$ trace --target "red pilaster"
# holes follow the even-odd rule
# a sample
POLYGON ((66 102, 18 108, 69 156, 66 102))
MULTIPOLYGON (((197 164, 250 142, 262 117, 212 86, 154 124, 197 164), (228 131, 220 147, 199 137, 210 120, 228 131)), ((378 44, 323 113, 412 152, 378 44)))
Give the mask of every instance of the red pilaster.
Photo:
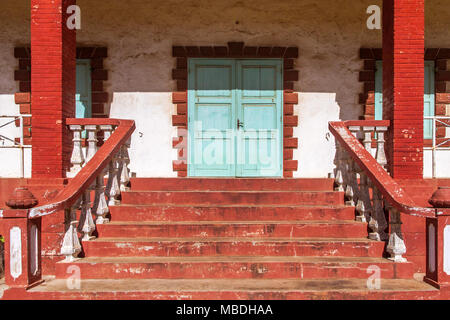
POLYGON ((5 238, 5 282, 11 288, 29 288, 42 283, 41 250, 41 218, 35 219, 28 219, 28 209, 18 210, 13 210, 7 209, 3 211, 3 222, 2 226, 5 238))
POLYGON ((423 178, 423 105, 424 83, 424 0, 383 0, 383 118, 391 121, 391 127, 387 139, 387 149, 389 160, 389 169, 394 178, 400 178, 419 179, 423 178))
POLYGON ((65 119, 75 115, 76 65, 76 31, 67 29, 67 7, 75 4, 76 0, 31 0, 31 70, 33 139, 32 150, 32 178, 63 178, 69 166, 71 147, 71 135, 65 124, 65 119))

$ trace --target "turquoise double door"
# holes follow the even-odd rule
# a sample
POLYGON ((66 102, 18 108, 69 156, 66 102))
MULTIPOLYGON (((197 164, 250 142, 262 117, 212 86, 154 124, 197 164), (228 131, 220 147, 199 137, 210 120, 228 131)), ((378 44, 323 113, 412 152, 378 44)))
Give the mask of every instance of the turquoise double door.
POLYGON ((188 175, 194 177, 282 177, 283 118, 282 59, 272 59, 244 60, 238 59, 190 59, 188 65, 188 175))

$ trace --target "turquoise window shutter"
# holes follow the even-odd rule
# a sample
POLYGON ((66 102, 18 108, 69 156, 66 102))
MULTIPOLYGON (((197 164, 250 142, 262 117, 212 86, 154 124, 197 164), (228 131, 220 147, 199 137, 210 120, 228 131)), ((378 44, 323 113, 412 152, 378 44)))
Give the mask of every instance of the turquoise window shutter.
MULTIPOLYGON (((424 99, 424 117, 435 116, 435 61, 425 61, 425 76, 424 99)), ((432 139, 433 135, 433 120, 429 120, 425 119, 424 122, 424 139, 432 139)))
POLYGON ((86 59, 78 59, 76 65, 76 118, 91 118, 92 116, 91 79, 91 71, 90 60, 86 59))
POLYGON ((383 118, 383 76, 382 69, 383 71, 382 61, 376 61, 375 85, 375 120, 382 120, 383 118))

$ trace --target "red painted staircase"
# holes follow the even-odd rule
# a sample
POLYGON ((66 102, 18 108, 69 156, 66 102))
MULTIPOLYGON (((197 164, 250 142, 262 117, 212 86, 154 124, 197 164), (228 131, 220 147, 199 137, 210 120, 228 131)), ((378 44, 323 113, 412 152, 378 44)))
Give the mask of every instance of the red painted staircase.
POLYGON ((71 263, 59 262, 56 267, 56 278, 28 291, 32 298, 123 299, 383 299, 414 299, 437 298, 439 291, 413 278, 413 265, 409 263, 394 263, 383 257, 385 243, 367 239, 367 224, 355 222, 355 208, 345 206, 343 193, 333 191, 333 180, 327 179, 131 179, 131 191, 123 192, 121 206, 111 207, 111 223, 97 226, 98 239, 82 242, 84 258, 71 263), (74 265, 80 268, 81 288, 75 290, 67 287, 67 278, 72 275, 74 265), (373 268, 380 268, 381 288, 377 290, 368 290, 367 280, 373 273, 373 268))

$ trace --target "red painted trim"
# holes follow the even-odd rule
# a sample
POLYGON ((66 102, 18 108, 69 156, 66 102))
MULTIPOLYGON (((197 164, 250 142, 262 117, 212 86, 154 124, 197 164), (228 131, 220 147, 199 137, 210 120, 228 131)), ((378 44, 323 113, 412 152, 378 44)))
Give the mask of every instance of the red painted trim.
POLYGON ((128 140, 135 129, 135 122, 132 120, 127 120, 103 118, 97 119, 73 119, 66 119, 67 125, 115 125, 117 127, 111 136, 102 146, 95 155, 67 185, 64 189, 62 189, 51 203, 31 209, 29 213, 29 218, 48 215, 71 206, 92 183, 108 164, 112 156, 119 151, 120 147, 128 140))
POLYGON ((347 127, 351 125, 368 126, 386 126, 390 121, 345 121, 341 122, 329 122, 329 128, 335 137, 346 150, 358 165, 364 171, 390 204, 401 212, 414 216, 427 217, 436 217, 436 209, 432 208, 427 208, 417 207, 412 199, 406 195, 402 188, 397 183, 378 163, 368 151, 364 147, 357 138, 356 139, 347 127))
POLYGON ((388 120, 366 120, 362 121, 358 120, 350 120, 345 122, 346 127, 352 126, 356 126, 383 127, 389 127, 390 125, 390 121, 388 120))
POLYGON ((2 216, 3 214, 3 218, 27 218, 28 216, 28 210, 26 209, 3 209, 2 216))

